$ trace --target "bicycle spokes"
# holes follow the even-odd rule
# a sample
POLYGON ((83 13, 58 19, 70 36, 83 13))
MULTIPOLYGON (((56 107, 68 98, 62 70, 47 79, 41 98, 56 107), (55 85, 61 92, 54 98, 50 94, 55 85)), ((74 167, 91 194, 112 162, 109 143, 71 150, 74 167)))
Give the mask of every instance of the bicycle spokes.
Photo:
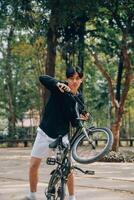
POLYGON ((95 129, 91 129, 89 133, 88 132, 89 140, 84 133, 78 137, 75 143, 74 144, 72 151, 73 158, 78 162, 83 163, 90 163, 94 162, 98 160, 103 156, 110 150, 112 143, 112 136, 111 132, 107 129, 103 128, 93 128, 95 129))

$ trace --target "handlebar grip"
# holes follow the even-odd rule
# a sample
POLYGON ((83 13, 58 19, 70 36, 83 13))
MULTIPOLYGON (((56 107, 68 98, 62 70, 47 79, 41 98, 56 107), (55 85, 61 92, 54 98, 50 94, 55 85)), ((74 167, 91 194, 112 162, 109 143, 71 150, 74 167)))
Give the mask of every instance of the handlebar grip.
POLYGON ((96 174, 94 173, 96 172, 91 170, 87 170, 86 169, 85 174, 92 175, 96 174))

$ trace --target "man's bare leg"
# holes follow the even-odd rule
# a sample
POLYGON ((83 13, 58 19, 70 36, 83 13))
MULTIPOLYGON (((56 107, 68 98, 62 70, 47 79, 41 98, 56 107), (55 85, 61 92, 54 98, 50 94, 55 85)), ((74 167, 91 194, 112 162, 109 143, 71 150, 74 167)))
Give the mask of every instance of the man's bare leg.
POLYGON ((30 163, 29 176, 30 188, 30 192, 36 192, 37 191, 38 177, 38 171, 41 161, 41 159, 40 158, 32 157, 31 158, 30 163))
POLYGON ((67 183, 69 195, 69 200, 75 200, 75 196, 74 191, 75 193, 74 188, 74 176, 72 171, 68 176, 68 180, 67 183))
POLYGON ((29 176, 30 190, 28 195, 21 200, 36 200, 36 195, 38 180, 38 171, 41 161, 41 159, 39 159, 41 158, 31 157, 29 171, 29 176))

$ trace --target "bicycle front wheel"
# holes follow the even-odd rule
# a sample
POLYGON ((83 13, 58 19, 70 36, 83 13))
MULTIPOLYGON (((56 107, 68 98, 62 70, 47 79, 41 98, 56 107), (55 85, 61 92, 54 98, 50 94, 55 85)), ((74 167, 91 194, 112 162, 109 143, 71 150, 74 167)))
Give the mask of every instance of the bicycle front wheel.
POLYGON ((65 180, 59 176, 59 174, 55 171, 52 175, 49 182, 47 192, 47 200, 64 200, 65 198, 65 180))
POLYGON ((76 140, 73 146, 72 151, 72 155, 75 161, 79 162, 80 163, 87 164, 95 162, 101 159, 104 155, 108 153, 108 152, 111 148, 113 143, 113 136, 111 131, 107 128, 94 128, 90 129, 85 130, 88 136, 88 138, 85 134, 85 133, 80 134, 78 138, 76 140))

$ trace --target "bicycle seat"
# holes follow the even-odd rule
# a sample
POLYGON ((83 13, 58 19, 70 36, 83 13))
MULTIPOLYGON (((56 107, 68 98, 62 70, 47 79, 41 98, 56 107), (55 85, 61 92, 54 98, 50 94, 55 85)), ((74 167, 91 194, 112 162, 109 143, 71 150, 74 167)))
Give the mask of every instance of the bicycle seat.
POLYGON ((49 144, 49 148, 56 148, 58 146, 59 142, 58 137, 55 141, 49 144))
POLYGON ((57 148, 58 144, 59 145, 63 146, 62 141, 62 136, 60 136, 62 135, 58 136, 58 138, 53 142, 49 144, 49 148, 57 148))

